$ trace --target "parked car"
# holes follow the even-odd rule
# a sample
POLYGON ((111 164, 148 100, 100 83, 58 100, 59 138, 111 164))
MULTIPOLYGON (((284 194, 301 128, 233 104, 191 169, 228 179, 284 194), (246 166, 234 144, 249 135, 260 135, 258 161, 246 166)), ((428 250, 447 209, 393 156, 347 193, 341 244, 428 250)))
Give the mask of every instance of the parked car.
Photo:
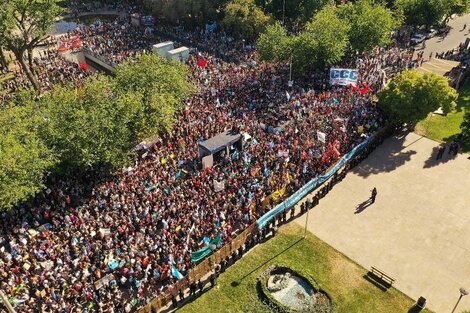
POLYGON ((437 35, 438 33, 438 31, 434 29, 430 29, 428 33, 427 31, 426 38, 427 39, 429 39, 437 35))
POLYGON ((438 29, 438 34, 441 35, 447 34, 450 30, 450 26, 446 26, 448 25, 445 26, 438 29))
POLYGON ((410 41, 414 45, 418 44, 426 40, 426 36, 419 34, 414 34, 410 41))

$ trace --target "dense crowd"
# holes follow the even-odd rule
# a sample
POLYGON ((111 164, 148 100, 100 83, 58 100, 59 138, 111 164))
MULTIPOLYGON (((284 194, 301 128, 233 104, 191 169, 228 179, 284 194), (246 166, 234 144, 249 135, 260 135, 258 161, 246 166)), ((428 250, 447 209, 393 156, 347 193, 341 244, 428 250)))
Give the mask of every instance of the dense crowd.
MULTIPOLYGON (((289 194, 321 173, 340 157, 383 125, 385 121, 373 102, 374 94, 383 86, 385 67, 392 67, 392 73, 409 66, 413 56, 393 49, 380 51, 353 61, 360 72, 358 87, 329 87, 325 76, 313 76, 303 82, 290 85, 286 68, 260 62, 252 49, 240 49, 245 44, 217 35, 197 35, 197 31, 186 36, 209 46, 217 46, 241 60, 241 64, 228 63, 207 53, 193 53, 188 63, 198 90, 186 103, 171 134, 158 138, 132 167, 123 169, 110 178, 90 177, 91 185, 84 185, 72 180, 56 182, 42 194, 9 213, 2 213, 3 239, 0 250, 0 287, 15 305, 18 312, 130 312, 165 290, 175 281, 171 266, 185 276, 192 266, 191 253, 205 246, 206 242, 220 234, 224 243, 228 242, 276 203, 263 204, 264 200, 275 191, 286 188, 289 194), (197 143, 226 130, 245 133, 252 139, 245 143, 243 150, 230 149, 213 168, 201 170, 197 143), (207 67, 201 68, 198 64, 199 57, 208 60, 207 67), (214 182, 223 183, 224 189, 216 192, 214 182)), ((150 39, 143 28, 133 28, 122 21, 81 28, 69 36, 81 34, 84 46, 99 54, 107 55, 116 63, 142 53, 150 47, 150 39)), ((48 64, 43 73, 47 88, 63 80, 80 80, 85 73, 68 63, 57 72, 57 64, 48 64)), ((60 58, 46 53, 45 59, 62 62, 60 58)))
MULTIPOLYGON (((41 91, 50 91, 56 85, 61 84, 72 83, 79 86, 85 77, 91 76, 91 72, 86 69, 81 68, 78 64, 67 60, 58 53, 56 49, 46 49, 38 51, 38 56, 33 58, 32 67, 32 72, 36 75, 41 91)), ((23 89, 27 89, 32 88, 32 84, 18 64, 13 64, 12 66, 2 69, 1 74, 6 78, 1 82, 0 95, 0 100, 5 101, 9 99, 11 95, 23 89)))

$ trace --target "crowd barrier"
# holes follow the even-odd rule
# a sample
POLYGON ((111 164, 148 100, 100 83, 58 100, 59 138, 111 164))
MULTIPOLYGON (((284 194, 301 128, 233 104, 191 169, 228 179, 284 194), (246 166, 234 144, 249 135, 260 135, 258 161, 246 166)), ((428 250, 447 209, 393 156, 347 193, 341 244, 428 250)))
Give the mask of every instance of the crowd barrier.
POLYGON ((314 178, 294 193, 286 200, 264 215, 254 222, 232 241, 228 242, 189 271, 185 278, 177 282, 171 287, 167 293, 159 295, 137 311, 140 313, 154 313, 167 306, 171 299, 172 295, 176 296, 179 290, 188 288, 190 284, 200 280, 213 271, 216 264, 220 264, 224 260, 230 258, 242 248, 251 236, 257 233, 268 225, 284 211, 291 208, 296 204, 304 197, 316 189, 340 170, 346 164, 352 159, 357 158, 357 163, 361 160, 383 140, 387 136, 394 131, 391 127, 384 127, 366 140, 354 148, 327 170, 325 174, 314 178), (362 151, 364 153, 361 157, 362 151))
POLYGON ((363 151, 366 146, 375 138, 372 136, 354 148, 348 153, 341 158, 335 165, 324 174, 317 177, 311 180, 303 186, 297 191, 292 194, 288 199, 281 203, 258 219, 257 224, 258 228, 262 229, 263 228, 280 214, 284 211, 293 207, 302 199, 320 186, 326 181, 330 178, 351 159, 363 151))
POLYGON ((151 313, 156 312, 167 305, 171 300, 172 295, 176 296, 179 290, 188 288, 190 283, 196 282, 204 278, 205 276, 213 271, 216 264, 220 264, 224 260, 231 257, 235 253, 237 253, 239 249, 245 245, 249 237, 257 231, 256 222, 254 222, 249 226, 233 240, 225 245, 191 269, 185 278, 177 282, 170 288, 168 293, 162 294, 156 297, 149 303, 138 310, 139 313, 151 313))

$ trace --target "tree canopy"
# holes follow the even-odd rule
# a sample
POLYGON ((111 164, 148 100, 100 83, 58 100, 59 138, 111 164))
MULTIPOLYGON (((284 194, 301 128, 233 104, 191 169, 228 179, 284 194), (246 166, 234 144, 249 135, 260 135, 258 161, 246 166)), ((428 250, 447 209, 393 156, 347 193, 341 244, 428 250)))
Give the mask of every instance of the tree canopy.
POLYGON ((184 101, 194 90, 194 86, 190 83, 189 68, 184 64, 177 61, 164 59, 154 54, 148 54, 140 57, 132 61, 125 62, 117 67, 114 80, 116 93, 120 94, 125 93, 132 93, 140 95, 142 100, 135 112, 131 126, 133 132, 138 139, 145 139, 161 131, 170 131, 175 119, 175 114, 182 106, 184 101))
POLYGON ((379 101, 378 103, 381 108, 387 115, 394 124, 407 123, 414 125, 419 121, 427 117, 428 114, 440 108, 446 113, 450 111, 455 104, 457 97, 457 92, 449 85, 448 81, 445 77, 434 74, 421 74, 415 71, 405 71, 398 75, 390 81, 383 91, 378 94, 379 101))
POLYGON ((394 16, 392 11, 384 6, 379 4, 374 4, 372 0, 360 0, 355 3, 350 3, 340 6, 340 15, 343 19, 348 21, 351 26, 349 33, 349 39, 352 50, 361 52, 370 51, 378 46, 383 46, 389 44, 391 41, 391 33, 400 23, 396 16, 394 16))
POLYGON ((23 201, 36 194, 44 188, 44 179, 48 171, 54 164, 55 160, 51 151, 47 147, 38 134, 38 127, 43 121, 28 107, 13 106, 0 109, 0 209, 9 209, 20 201, 23 201))
POLYGON ((158 19, 162 18, 172 23, 189 25, 191 27, 197 26, 202 26, 206 23, 218 20, 222 17, 223 8, 228 1, 229 0, 144 0, 143 3, 147 10, 151 11, 158 19))
POLYGON ((307 23, 306 27, 305 38, 303 42, 313 49, 314 59, 312 60, 314 65, 320 67, 328 66, 338 62, 343 58, 348 42, 348 33, 350 29, 350 25, 338 16, 338 11, 334 6, 330 6, 323 9, 317 13, 312 21, 307 23))
POLYGON ((446 20, 453 14, 462 14, 468 11, 470 4, 470 0, 396 0, 395 5, 396 9, 402 12, 405 18, 406 24, 416 26, 423 26, 430 27, 434 25, 437 25, 446 20))
POLYGON ((335 1, 333 0, 294 0, 276 1, 260 0, 256 0, 256 3, 266 12, 270 14, 275 17, 279 21, 290 21, 295 22, 299 21, 302 22, 306 22, 312 18, 315 14, 323 8, 328 5, 334 5, 335 1))
POLYGON ((279 23, 272 26, 268 26, 265 32, 260 37, 257 44, 261 59, 272 62, 288 62, 292 61, 293 66, 296 72, 301 75, 307 73, 310 69, 315 68, 323 70, 326 67, 338 62, 343 58, 348 42, 348 38, 349 24, 344 22, 339 18, 337 9, 331 6, 323 9, 315 15, 314 19, 306 24, 306 30, 296 35, 289 36, 285 28, 279 23))
POLYGON ((293 45, 292 41, 292 37, 289 37, 286 29, 278 22, 272 25, 268 25, 265 32, 261 34, 257 42, 257 50, 263 60, 266 60, 277 63, 279 62, 283 62, 289 59, 292 52, 293 45))
POLYGON ((112 83, 104 75, 97 78, 88 80, 83 89, 77 90, 70 86, 62 87, 57 87, 49 94, 42 97, 38 104, 38 109, 47 121, 42 129, 42 135, 48 146, 56 152, 60 160, 60 169, 68 173, 90 170, 98 166, 114 169, 126 163, 135 138, 132 137, 130 126, 134 113, 141 100, 139 96, 130 95, 126 97, 114 95, 112 83))
POLYGON ((57 86, 50 92, 39 97, 31 90, 21 92, 4 104, 0 110, 0 209, 7 209, 35 194, 43 188, 44 178, 48 172, 79 175, 90 170, 114 170, 127 164, 130 160, 135 146, 141 139, 148 138, 160 132, 170 131, 175 120, 175 113, 193 90, 187 66, 175 61, 169 61, 154 55, 144 55, 133 61, 118 66, 115 77, 96 75, 85 80, 82 87, 78 89, 73 85, 57 86))
POLYGON ((265 14, 262 9, 257 6, 254 0, 233 0, 228 3, 225 9, 225 16, 222 23, 225 29, 226 29, 233 34, 251 41, 256 39, 260 33, 261 33, 265 30, 266 26, 272 22, 271 17, 265 14))

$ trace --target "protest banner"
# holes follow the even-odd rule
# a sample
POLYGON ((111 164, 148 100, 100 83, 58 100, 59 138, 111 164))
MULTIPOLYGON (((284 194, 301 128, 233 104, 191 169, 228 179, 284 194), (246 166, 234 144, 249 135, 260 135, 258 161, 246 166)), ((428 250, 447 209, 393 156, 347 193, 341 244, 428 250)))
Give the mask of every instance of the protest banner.
POLYGON ((354 69, 332 68, 330 70, 330 85, 334 85, 349 86, 349 85, 356 86, 358 77, 358 70, 354 69))

